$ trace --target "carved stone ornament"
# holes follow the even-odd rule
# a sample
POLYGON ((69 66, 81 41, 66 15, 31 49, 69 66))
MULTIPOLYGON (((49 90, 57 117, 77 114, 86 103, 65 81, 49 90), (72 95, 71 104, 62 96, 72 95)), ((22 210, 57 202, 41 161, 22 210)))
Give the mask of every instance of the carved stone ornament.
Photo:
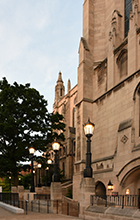
POLYGON ((124 144, 127 142, 128 138, 125 134, 121 139, 121 142, 124 144))

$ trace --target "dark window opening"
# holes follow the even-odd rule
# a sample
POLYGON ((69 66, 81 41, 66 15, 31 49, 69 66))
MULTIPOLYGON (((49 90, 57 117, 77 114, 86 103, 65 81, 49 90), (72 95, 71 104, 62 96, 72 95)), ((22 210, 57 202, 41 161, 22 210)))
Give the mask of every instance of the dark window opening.
POLYGON ((63 176, 65 176, 65 165, 63 161, 63 176))
POLYGON ((75 127, 75 108, 73 108, 73 127, 75 127))
POLYGON ((129 23, 130 15, 130 11, 132 8, 132 0, 125 0, 125 37, 127 37, 129 29, 129 23))
POLYGON ((60 96, 62 96, 62 87, 60 90, 60 96))

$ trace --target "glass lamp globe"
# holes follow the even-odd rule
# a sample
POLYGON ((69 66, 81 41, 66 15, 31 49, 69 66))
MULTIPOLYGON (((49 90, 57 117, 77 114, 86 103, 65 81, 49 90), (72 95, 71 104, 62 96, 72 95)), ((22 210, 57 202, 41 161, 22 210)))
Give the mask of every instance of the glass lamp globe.
POLYGON ((29 152, 30 154, 34 154, 35 150, 32 146, 30 149, 29 147, 29 152))
POLYGON ((37 167, 38 165, 38 168, 40 168, 42 167, 41 163, 38 163, 37 167))
POLYGON ((83 127, 84 125, 84 130, 85 136, 90 138, 91 137, 93 136, 95 125, 94 123, 90 122, 90 119, 88 119, 87 123, 84 124, 83 127))
POLYGON ((47 162, 47 164, 52 164, 52 160, 50 159, 48 159, 47 162))
POLYGON ((108 190, 113 190, 113 185, 109 179, 108 188, 107 186, 108 190))
POLYGON ((60 145, 57 141, 55 141, 52 143, 52 147, 54 151, 59 151, 60 145))
POLYGON ((128 189, 127 188, 125 194, 128 195, 130 194, 130 190, 128 189))

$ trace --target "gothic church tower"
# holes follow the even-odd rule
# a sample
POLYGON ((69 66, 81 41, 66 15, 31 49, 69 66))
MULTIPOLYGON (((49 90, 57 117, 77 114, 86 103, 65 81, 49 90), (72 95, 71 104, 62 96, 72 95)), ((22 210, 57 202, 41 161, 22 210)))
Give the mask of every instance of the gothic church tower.
POLYGON ((62 75, 61 77, 61 72, 59 72, 59 74, 56 86, 55 87, 55 104, 57 104, 57 103, 65 94, 65 88, 63 84, 62 75))

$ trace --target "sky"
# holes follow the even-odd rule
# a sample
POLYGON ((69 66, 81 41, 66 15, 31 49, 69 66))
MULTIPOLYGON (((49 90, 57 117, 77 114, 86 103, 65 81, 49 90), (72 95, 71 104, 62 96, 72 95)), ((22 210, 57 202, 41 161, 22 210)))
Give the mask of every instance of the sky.
POLYGON ((71 81, 71 87, 74 87, 77 83, 78 53, 80 39, 82 36, 82 13, 84 0, 0 0, 0 81, 4 76, 11 85, 16 81, 19 84, 23 84, 30 83, 31 87, 37 89, 45 98, 48 102, 48 111, 52 113, 52 109, 54 100, 56 82, 58 78, 58 74, 61 70, 65 87, 65 91, 67 91, 67 83, 69 78, 71 81))

